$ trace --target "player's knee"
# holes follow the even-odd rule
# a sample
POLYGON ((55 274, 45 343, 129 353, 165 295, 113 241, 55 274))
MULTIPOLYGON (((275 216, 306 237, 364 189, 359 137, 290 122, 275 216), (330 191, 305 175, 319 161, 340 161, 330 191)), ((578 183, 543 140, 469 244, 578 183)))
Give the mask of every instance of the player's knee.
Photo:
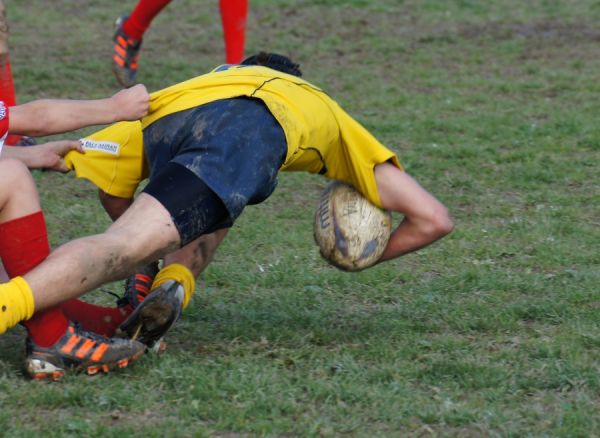
POLYGON ((4 180, 10 181, 15 180, 18 178, 24 178, 25 174, 29 174, 27 167, 20 161, 13 159, 3 159, 0 163, 0 170, 2 174, 4 180))
POLYGON ((27 192, 37 193, 36 191, 35 184, 27 167, 21 161, 10 159, 6 159, 1 161, 0 162, 0 175, 2 175, 3 183, 3 188, 8 189, 17 189, 21 196, 27 195, 27 192))

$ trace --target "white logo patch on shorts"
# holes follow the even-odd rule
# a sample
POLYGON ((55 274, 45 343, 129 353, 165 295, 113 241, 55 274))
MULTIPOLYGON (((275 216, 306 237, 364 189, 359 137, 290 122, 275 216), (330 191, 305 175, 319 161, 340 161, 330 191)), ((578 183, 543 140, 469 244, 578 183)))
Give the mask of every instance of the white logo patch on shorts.
POLYGON ((81 139, 81 144, 82 142, 83 148, 87 151, 95 151, 102 152, 114 155, 119 155, 120 145, 119 143, 110 142, 106 141, 98 141, 86 139, 81 139))

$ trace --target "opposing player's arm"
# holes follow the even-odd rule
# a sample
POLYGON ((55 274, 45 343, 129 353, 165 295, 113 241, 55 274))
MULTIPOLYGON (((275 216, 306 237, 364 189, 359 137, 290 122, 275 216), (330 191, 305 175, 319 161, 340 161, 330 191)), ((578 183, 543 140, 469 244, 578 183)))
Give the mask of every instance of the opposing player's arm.
POLYGON ((407 173, 388 163, 384 163, 375 166, 375 176, 381 201, 384 208, 405 215, 402 221, 392 234, 380 261, 388 260, 416 250, 434 242, 452 231, 453 227, 452 221, 445 206, 422 187, 411 177, 407 173))
POLYGON ((110 98, 90 100, 43 99, 16 106, 10 108, 9 127, 9 132, 17 134, 24 134, 34 136, 42 136, 72 131, 86 126, 107 124, 123 120, 136 120, 146 115, 148 111, 149 97, 147 90, 143 85, 139 84, 131 88, 119 91, 110 98))
POLYGON ((63 140, 61 141, 56 141, 28 147, 16 147, 6 146, 3 150, 0 159, 12 158, 21 161, 30 169, 41 169, 52 170, 65 173, 70 170, 65 164, 63 158, 69 151, 76 151, 84 153, 81 143, 79 141, 63 140))

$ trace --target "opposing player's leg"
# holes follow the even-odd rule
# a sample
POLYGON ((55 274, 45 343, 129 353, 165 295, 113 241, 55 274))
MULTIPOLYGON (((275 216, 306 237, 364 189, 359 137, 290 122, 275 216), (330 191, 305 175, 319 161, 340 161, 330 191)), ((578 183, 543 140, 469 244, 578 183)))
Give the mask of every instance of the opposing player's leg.
POLYGON ((170 0, 139 0, 131 12, 127 21, 124 25, 124 30, 129 37, 137 40, 141 40, 144 34, 149 27, 154 18, 172 1, 170 0))
MULTIPOLYGON (((110 337, 114 336, 115 331, 124 320, 131 314, 133 307, 129 306, 100 306, 77 299, 72 299, 61 304, 62 311, 68 320, 76 323, 84 330, 105 336, 110 337)), ((110 217, 115 220, 131 205, 133 199, 113 197, 101 191, 100 196, 101 202, 110 217)), ((152 281, 151 279, 147 289, 151 286, 152 281)))
MULTIPOLYGON (((4 102, 6 106, 11 107, 16 105, 16 92, 12 73, 9 48, 8 40, 9 36, 9 27, 5 9, 4 2, 0 0, 0 100, 4 102)), ((5 141, 5 145, 24 146, 35 144, 35 140, 30 137, 21 135, 9 134, 5 141)))
POLYGON ((86 237, 72 241, 60 247, 50 255, 43 265, 26 275, 25 279, 33 291, 36 299, 36 308, 44 308, 67 299, 74 298, 107 282, 122 279, 139 266, 163 256, 179 247, 180 238, 169 213, 158 200, 147 194, 141 194, 126 212, 102 234, 86 237))
POLYGON ((123 16, 118 18, 116 22, 116 29, 113 37, 114 43, 114 51, 112 60, 113 72, 119 83, 125 87, 129 87, 135 84, 137 74, 139 54, 142 43, 142 38, 154 18, 172 0, 140 0, 134 8, 129 16, 123 16))
POLYGON ((248 10, 248 0, 220 0, 220 9, 223 31, 226 56, 226 63, 231 64, 236 64, 241 62, 243 58, 244 52, 246 25, 248 10))
POLYGON ((23 216, 32 214, 41 210, 36 187, 29 171, 24 164, 19 161, 11 159, 4 159, 0 161, 0 173, 2 180, 0 187, 0 222, 5 222, 23 216))
MULTIPOLYGON (((26 369, 30 376, 36 379, 51 378, 56 379, 62 376, 67 368, 74 367, 84 370, 91 374, 101 370, 107 371, 115 367, 123 367, 143 353, 145 347, 137 342, 114 341, 84 332, 75 326, 70 326, 60 306, 55 306, 35 314, 22 323, 27 330, 26 369)), ((44 218, 39 203, 34 181, 25 166, 18 161, 4 160, 0 162, 0 173, 2 180, 0 187, 0 255, 9 277, 16 277, 24 274, 36 266, 46 258, 50 251, 44 218)), ((8 297, 10 302, 16 297, 8 297)))
POLYGON ((61 246, 47 258, 44 262, 22 277, 14 277, 10 282, 0 285, 0 303, 5 306, 5 311, 0 314, 0 334, 20 321, 29 318, 33 312, 34 304, 37 311, 47 309, 69 299, 74 298, 107 282, 124 278, 137 267, 149 261, 158 259, 178 248, 180 240, 169 213, 160 203, 150 195, 142 194, 119 220, 112 225, 105 233, 76 240, 61 246))
MULTIPOLYGON (((45 222, 41 209, 35 184, 27 168, 18 161, 4 160, 0 162, 0 173, 2 180, 0 187, 0 255, 8 276, 12 277, 23 275, 46 258, 50 251, 45 222)), ((34 315, 23 323, 27 330, 29 338, 37 344, 47 347, 55 343, 67 329, 68 321, 57 307, 34 315)))
POLYGON ((388 260, 421 248, 441 238, 452 231, 453 224, 444 205, 422 187, 408 174, 389 163, 383 163, 376 166, 374 170, 379 194, 383 207, 388 210, 400 213, 405 216, 398 227, 393 231, 388 244, 382 256, 380 261, 388 260))
MULTIPOLYGON (((4 160, 0 162, 0 173, 2 180, 0 187, 0 257, 9 277, 15 277, 24 274, 44 260, 50 252, 45 222, 41 209, 35 184, 27 168, 20 161, 4 160)), ((67 329, 68 321, 57 307, 34 315, 23 323, 27 330, 30 338, 39 345, 47 347, 55 343, 67 329)))

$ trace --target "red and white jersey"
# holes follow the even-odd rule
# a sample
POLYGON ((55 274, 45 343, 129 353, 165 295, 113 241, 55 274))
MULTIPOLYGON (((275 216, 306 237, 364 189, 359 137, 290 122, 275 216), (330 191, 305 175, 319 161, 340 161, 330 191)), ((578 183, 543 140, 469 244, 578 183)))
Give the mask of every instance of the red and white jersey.
POLYGON ((8 108, 4 102, 0 100, 0 153, 1 155, 2 148, 5 140, 8 134, 9 122, 9 113, 8 108))

